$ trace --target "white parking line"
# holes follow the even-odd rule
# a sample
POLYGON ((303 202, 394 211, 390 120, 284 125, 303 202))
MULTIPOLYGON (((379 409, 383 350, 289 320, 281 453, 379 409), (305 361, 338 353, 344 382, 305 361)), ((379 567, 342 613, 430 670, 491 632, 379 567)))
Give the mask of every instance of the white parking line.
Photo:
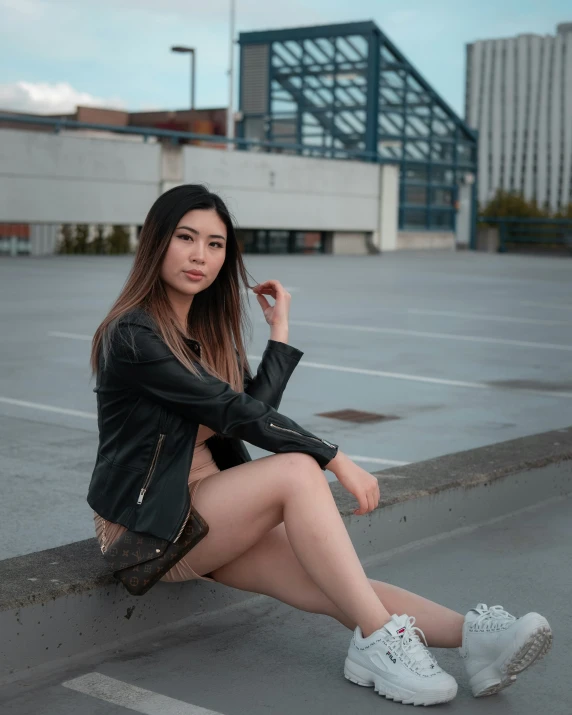
MULTIPOLYGON (((378 377, 405 380, 416 382, 474 389, 501 390, 515 392, 516 390, 509 388, 505 388, 484 383, 450 380, 438 378, 433 378, 415 375, 390 372, 360 368, 356 368, 327 364, 301 361, 298 366, 359 374, 369 375, 378 377)), ((559 397, 567 399, 572 399, 572 392, 562 392, 547 390, 523 389, 518 389, 518 393, 534 394, 542 396, 559 397)), ((248 355, 249 360, 260 360, 262 356, 248 355)))
MULTIPOLYGON (((419 315, 436 316, 450 317, 475 320, 482 320, 496 322, 500 322, 547 325, 570 325, 571 323, 567 321, 546 319, 538 319, 509 316, 478 314, 450 311, 422 309, 408 308, 406 312, 409 314, 419 315)), ((400 311, 394 311, 397 313, 400 311)))
POLYGON ((384 328, 378 327, 331 323, 297 320, 290 320, 290 324, 302 326, 328 329, 333 330, 347 330, 361 332, 401 335, 408 337, 418 337, 480 343, 495 344, 515 346, 568 351, 572 351, 572 345, 557 344, 484 337, 420 331, 392 328, 384 328))
POLYGON ((78 340, 87 341, 91 341, 93 338, 93 336, 81 334, 72 333, 57 331, 49 331, 48 334, 51 337, 59 337, 78 340))
POLYGON ((381 464, 389 466, 405 466, 411 463, 407 462, 400 461, 375 458, 357 455, 348 455, 351 460, 355 462, 369 462, 377 464, 381 464))
MULTIPOLYGON (((64 408, 57 407, 40 403, 18 400, 0 396, 0 403, 8 404, 26 408, 33 409, 84 418, 93 420, 97 419, 98 414, 64 408)), ((349 458, 356 462, 368 462, 390 466, 406 466, 409 462, 398 461, 379 458, 353 455, 349 458)))
MULTIPOLYGON (((350 330, 360 332, 401 335, 405 336, 455 340, 467 342, 486 343, 557 350, 572 351, 572 345, 568 345, 515 340, 439 333, 392 328, 384 328, 378 327, 296 320, 290 320, 291 325, 337 330, 350 330)), ((58 331, 50 331, 48 336, 88 341, 92 341, 92 336, 58 331)), ((419 310, 420 315, 429 312, 419 310)), ((460 316, 465 314, 456 314, 460 316)))
POLYGON ((93 413, 48 405, 44 404, 14 399, 2 396, 0 396, 0 403, 39 410, 78 417, 89 419, 97 419, 97 415, 93 413))
MULTIPOLYGON (((302 360, 299 364, 299 366, 343 372, 404 380, 457 387, 464 387, 476 389, 493 389, 489 385, 482 383, 464 381, 460 381, 426 377, 414 375, 375 370, 362 368, 357 368, 328 364, 310 362, 302 360)), ((261 356, 253 355, 248 355, 248 360, 261 360, 261 356)), ((569 396, 572 397, 572 392, 569 396)))
MULTIPOLYGON (((515 393, 515 390, 477 382, 453 380, 427 377, 416 375, 342 366, 336 365, 301 361, 298 365, 305 367, 358 374, 432 384, 473 389, 500 390, 505 389, 515 393)), ((572 399, 572 392, 562 392, 547 390, 522 389, 517 392, 544 396, 557 397, 567 399, 572 399)), ((67 333, 53 333, 49 335, 62 336, 74 339, 84 340, 89 336, 67 333)), ((248 360, 261 360, 261 356, 255 355, 248 355, 248 360)))
POLYGON ((220 715, 220 713, 210 710, 141 688, 96 672, 93 672, 62 683, 64 687, 98 699, 145 715, 220 715))
MULTIPOLYGON (((480 389, 491 389, 489 385, 482 383, 459 381, 436 378, 432 378, 396 373, 382 371, 348 367, 302 361, 301 366, 367 375, 397 379, 409 380, 434 384, 440 384, 449 386, 466 387, 480 389)), ((70 339, 82 340, 91 339, 88 335, 50 331, 49 335, 55 337, 62 337, 70 339)), ((252 361, 259 360, 263 357, 256 355, 247 355, 248 359, 252 361)))

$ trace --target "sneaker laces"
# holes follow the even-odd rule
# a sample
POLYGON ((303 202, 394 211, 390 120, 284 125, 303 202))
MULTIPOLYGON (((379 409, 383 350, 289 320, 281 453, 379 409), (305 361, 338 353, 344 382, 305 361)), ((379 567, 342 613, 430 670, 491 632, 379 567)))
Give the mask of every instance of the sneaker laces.
POLYGON ((486 604, 478 604, 475 610, 479 613, 479 616, 475 619, 474 624, 486 631, 489 631, 497 628, 501 621, 514 621, 517 619, 505 610, 500 605, 496 605, 489 608, 486 604))
POLYGON ((404 632, 395 638, 396 645, 400 645, 402 651, 413 666, 420 670, 425 669, 434 669, 437 664, 437 661, 428 649, 428 645, 426 639, 422 630, 414 625, 416 620, 412 615, 407 619, 404 632))

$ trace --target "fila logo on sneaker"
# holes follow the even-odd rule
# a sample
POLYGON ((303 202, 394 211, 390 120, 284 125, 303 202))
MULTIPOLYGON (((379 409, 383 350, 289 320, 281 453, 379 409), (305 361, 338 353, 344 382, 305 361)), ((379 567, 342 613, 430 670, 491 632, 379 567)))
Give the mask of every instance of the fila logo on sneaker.
POLYGON ((344 675, 350 681, 363 686, 373 686, 379 694, 396 701, 416 705, 431 705, 448 701, 454 698, 457 692, 457 685, 454 678, 440 669, 429 651, 424 645, 425 639, 423 632, 414 626, 415 618, 403 614, 399 616, 394 614, 389 622, 373 635, 364 639, 358 625, 351 641, 344 667, 344 675))

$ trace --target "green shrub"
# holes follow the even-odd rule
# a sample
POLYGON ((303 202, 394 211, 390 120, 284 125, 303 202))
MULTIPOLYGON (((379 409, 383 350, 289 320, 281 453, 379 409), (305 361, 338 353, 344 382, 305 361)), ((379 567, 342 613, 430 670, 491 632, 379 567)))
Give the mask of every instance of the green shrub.
POLYGON ((67 224, 61 227, 61 237, 56 251, 61 254, 124 254, 130 252, 130 236, 128 228, 120 225, 114 225, 111 232, 106 234, 105 226, 100 224, 96 228, 96 232, 93 240, 89 241, 89 226, 84 224, 77 224, 74 230, 71 225, 67 224))
POLYGON ((111 234, 107 238, 108 254, 122 254, 129 253, 130 249, 129 242, 129 232, 126 227, 119 225, 113 225, 111 234))
POLYGON ((526 200, 520 193, 512 191, 507 191, 499 189, 494 196, 485 206, 480 208, 479 216, 484 219, 489 218, 501 218, 505 217, 528 218, 572 218, 572 203, 565 208, 553 213, 546 201, 542 208, 538 206, 536 200, 526 200))
POLYGON ((76 227, 74 239, 74 253, 79 254, 84 254, 88 252, 88 241, 89 229, 88 225, 84 224, 77 224, 76 227))
POLYGON ((60 240, 58 244, 57 252, 61 254, 70 254, 75 252, 74 249, 75 242, 73 232, 71 226, 66 224, 61 227, 61 236, 60 240))
POLYGON ((90 251, 88 252, 95 254, 105 254, 107 251, 105 229, 103 225, 98 225, 96 230, 96 234, 94 239, 89 245, 90 251))

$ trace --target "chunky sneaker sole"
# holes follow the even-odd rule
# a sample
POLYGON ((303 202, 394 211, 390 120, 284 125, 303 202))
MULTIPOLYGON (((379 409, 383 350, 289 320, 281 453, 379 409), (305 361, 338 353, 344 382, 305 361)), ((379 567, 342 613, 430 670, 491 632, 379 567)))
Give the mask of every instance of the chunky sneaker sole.
POLYGON ((481 697, 493 695, 508 687, 516 682, 516 676, 530 666, 536 663, 548 653, 552 645, 553 636, 549 623, 545 618, 535 613, 531 613, 521 619, 523 627, 521 637, 516 639, 514 643, 507 647, 493 663, 474 675, 469 681, 472 692, 475 697, 481 697))
POLYGON ((373 687, 375 692, 391 700, 405 704, 420 705, 425 706, 448 702, 457 695, 457 683, 446 689, 435 689, 420 693, 408 689, 401 684, 397 684, 353 661, 348 656, 345 661, 344 672, 345 678, 358 685, 365 687, 373 687))

